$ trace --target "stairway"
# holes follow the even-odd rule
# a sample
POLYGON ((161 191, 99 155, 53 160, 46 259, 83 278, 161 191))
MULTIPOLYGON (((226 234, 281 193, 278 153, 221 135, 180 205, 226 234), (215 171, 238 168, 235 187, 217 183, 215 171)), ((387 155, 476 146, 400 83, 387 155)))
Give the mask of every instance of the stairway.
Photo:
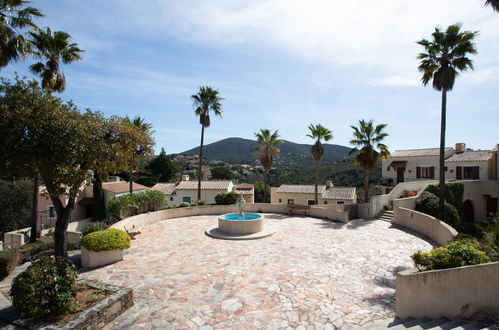
POLYGON ((390 329, 394 330, 413 329, 418 330, 422 329, 443 330, 449 330, 453 329, 460 330, 464 329, 468 330, 491 329, 499 329, 497 324, 488 325, 466 320, 452 320, 444 318, 432 320, 428 318, 416 319, 413 318, 401 319, 396 318, 394 319, 379 320, 368 326, 362 327, 365 329, 375 330, 390 329))
POLYGON ((386 222, 391 222, 393 219, 394 214, 392 210, 385 210, 383 211, 382 211, 377 215, 375 219, 379 220, 388 221, 386 222))

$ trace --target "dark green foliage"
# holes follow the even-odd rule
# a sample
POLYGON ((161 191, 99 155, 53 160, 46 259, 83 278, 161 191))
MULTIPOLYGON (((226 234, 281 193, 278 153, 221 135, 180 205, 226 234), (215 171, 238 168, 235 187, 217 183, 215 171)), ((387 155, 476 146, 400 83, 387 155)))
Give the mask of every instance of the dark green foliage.
POLYGON ((162 206, 165 200, 165 196, 161 191, 149 190, 148 191, 120 196, 114 197, 108 202, 107 209, 108 216, 107 219, 107 223, 114 223, 128 217, 147 212, 159 210, 162 206))
POLYGON ((19 181, 12 183, 0 180, 0 234, 3 238, 3 233, 14 230, 30 226, 31 205, 32 199, 32 181, 19 181))
POLYGON ((103 222, 92 222, 88 224, 81 230, 81 232, 83 237, 93 232, 100 231, 108 228, 107 224, 103 222))
POLYGON ((11 291, 12 303, 16 310, 24 317, 28 317, 47 318, 66 314, 72 310, 75 296, 75 289, 77 274, 75 267, 67 260, 63 258, 45 256, 35 261, 22 273, 13 280, 11 291))
POLYGON ((264 202, 264 192, 265 186, 263 182, 255 182, 254 185, 254 194, 255 202, 258 203, 270 203, 270 188, 271 187, 267 186, 266 200, 264 202))
POLYGON ((206 205, 206 201, 204 200, 199 200, 197 203, 198 206, 201 206, 206 205))
POLYGON ((179 205, 178 206, 179 208, 188 207, 189 207, 192 205, 187 202, 183 202, 179 205))
POLYGON ((11 271, 13 271, 19 259, 19 254, 14 251, 7 251, 3 252, 0 252, 0 281, 2 280, 9 275, 11 271))
POLYGON ((228 168, 224 167, 215 167, 211 169, 211 171, 212 179, 221 180, 230 180, 234 179, 234 175, 228 168))
POLYGON ((122 230, 114 228, 110 228, 104 230, 92 232, 83 237, 80 244, 90 251, 106 251, 118 249, 126 249, 130 247, 131 243, 131 239, 128 233, 122 230))
MULTIPOLYGON (((464 192, 464 185, 461 183, 445 183, 445 200, 452 205, 458 210, 461 210, 463 202, 464 192)), ((437 196, 439 195, 439 187, 436 183, 428 186, 425 190, 437 196)))
POLYGON ((92 217, 93 221, 102 221, 106 219, 106 207, 104 193, 102 186, 103 175, 97 172, 94 172, 93 188, 92 209, 92 217))
MULTIPOLYGON (((44 242, 39 241, 32 243, 27 243, 17 250, 19 254, 19 263, 21 264, 26 262, 30 262, 40 258, 44 256, 50 256, 54 254, 54 246, 55 246, 54 242, 44 242)), ((73 243, 67 242, 66 247, 67 250, 75 250, 75 247, 73 243)))
POLYGON ((442 269, 472 265, 490 262, 490 260, 486 253, 480 247, 479 243, 470 239, 453 240, 446 245, 437 248, 429 252, 425 252, 419 251, 411 256, 416 268, 421 271, 438 269, 442 269))
POLYGON ((225 193, 217 194, 215 197, 215 201, 217 205, 226 205, 235 204, 237 199, 237 195, 233 192, 228 192, 230 193, 225 193))
MULTIPOLYGON (((423 191, 417 199, 416 204, 415 210, 432 216, 438 218, 438 204, 439 198, 435 195, 427 191, 423 191)), ((445 218, 440 220, 442 220, 457 229, 460 223, 460 219, 459 214, 455 207, 450 204, 451 203, 445 202, 445 218)))
POLYGON ((136 183, 149 187, 153 187, 158 181, 159 180, 155 177, 151 176, 141 176, 135 180, 136 183))
POLYGON ((161 153, 150 161, 146 166, 146 170, 150 171, 153 176, 156 177, 158 182, 167 182, 175 178, 176 173, 180 171, 180 165, 178 162, 172 161, 163 148, 162 147, 161 153))

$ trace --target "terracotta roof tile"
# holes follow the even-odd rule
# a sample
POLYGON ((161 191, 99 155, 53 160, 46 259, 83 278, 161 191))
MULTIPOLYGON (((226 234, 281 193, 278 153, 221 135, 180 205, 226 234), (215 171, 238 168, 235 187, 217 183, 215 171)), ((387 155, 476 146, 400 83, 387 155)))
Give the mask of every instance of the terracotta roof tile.
MULTIPOLYGON (((315 186, 313 185, 282 185, 275 191, 278 193, 306 193, 310 194, 311 193, 315 193, 315 186)), ((318 192, 321 193, 325 189, 325 185, 319 185, 318 188, 318 192)))
POLYGON ((355 187, 332 187, 327 189, 322 193, 323 200, 324 199, 355 199, 356 189, 355 187))
MULTIPOLYGON (((121 193, 128 192, 129 190, 129 182, 121 181, 117 182, 106 182, 102 184, 103 188, 103 190, 109 191, 113 193, 121 193)), ((133 185, 133 191, 148 190, 149 188, 147 187, 134 182, 133 185)))
POLYGON ((479 150, 477 151, 468 151, 460 153, 456 153, 444 161, 449 162, 475 162, 486 161, 492 158, 494 153, 492 152, 494 151, 486 150, 479 150))
POLYGON ((176 185, 177 184, 171 183, 158 183, 150 189, 160 191, 166 195, 172 195, 175 189, 176 185))
MULTIPOLYGON (((231 183, 231 181, 201 181, 201 189, 204 190, 228 190, 229 187, 231 183)), ((177 185, 176 190, 194 190, 198 188, 198 182, 196 181, 182 181, 177 185)))
MULTIPOLYGON (((390 158, 396 157, 411 157, 432 156, 438 156, 439 154, 439 148, 430 148, 428 149, 421 149, 401 150, 397 150, 391 153, 390 158)), ((454 149, 450 147, 444 148, 445 152, 447 152, 454 149)))

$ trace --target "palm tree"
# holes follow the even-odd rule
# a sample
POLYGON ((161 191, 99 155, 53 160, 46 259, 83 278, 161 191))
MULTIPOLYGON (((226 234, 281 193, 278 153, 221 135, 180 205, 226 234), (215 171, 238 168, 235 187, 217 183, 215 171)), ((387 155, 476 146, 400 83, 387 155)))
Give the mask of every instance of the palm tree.
POLYGON ((45 63, 41 61, 30 66, 30 71, 41 76, 42 82, 42 87, 50 91, 55 91, 61 93, 66 89, 66 81, 65 76, 61 69, 61 63, 66 64, 81 60, 81 56, 83 52, 76 43, 71 43, 71 37, 68 33, 60 31, 53 32, 47 26, 46 31, 30 32, 31 39, 34 55, 40 59, 46 60, 45 63))
POLYGON ((419 54, 418 59, 420 60, 419 71, 423 74, 421 80, 425 87, 431 80, 434 89, 442 92, 441 107, 440 151, 439 164, 439 218, 444 220, 445 186, 444 155, 446 122, 446 112, 447 92, 452 90, 456 78, 459 74, 459 71, 466 71, 468 68, 473 69, 473 61, 466 56, 477 53, 473 40, 479 32, 460 31, 460 24, 455 24, 448 27, 446 31, 442 31, 438 26, 432 34, 432 40, 422 39, 416 43, 424 47, 425 52, 419 54))
POLYGON ((354 159, 354 163, 360 166, 364 171, 364 198, 366 203, 369 202, 369 174, 374 170, 377 163, 383 158, 387 158, 390 154, 386 145, 382 143, 383 139, 389 135, 383 131, 388 124, 381 124, 374 126, 374 121, 372 120, 366 121, 362 119, 359 122, 359 127, 352 126, 354 138, 349 142, 355 147, 349 152, 351 154, 357 153, 354 159))
POLYGON ((28 54, 30 49, 29 44, 22 34, 19 31, 26 28, 37 30, 39 29, 31 19, 44 16, 38 9, 28 6, 29 1, 23 0, 0 0, 0 68, 7 66, 12 61, 16 61, 24 57, 28 54))
POLYGON ((198 180, 198 186, 197 201, 201 200, 201 191, 202 169, 203 146, 204 140, 204 133, 205 127, 210 127, 210 110, 214 112, 218 116, 222 117, 221 101, 225 99, 219 96, 219 91, 208 86, 200 86, 198 94, 192 95, 191 96, 195 113, 199 118, 200 125, 202 126, 201 133, 201 139, 199 151, 198 180))
POLYGON ((269 170, 271 169, 273 161, 273 157, 280 157, 280 150, 277 146, 285 142, 279 138, 280 136, 277 129, 274 133, 267 129, 260 129, 260 132, 254 134, 257 139, 257 141, 260 146, 254 148, 252 152, 262 152, 260 160, 265 172, 264 198, 264 202, 266 202, 266 195, 268 183, 269 170))
POLYGON ((490 5, 495 11, 499 12, 499 0, 486 0, 485 5, 490 5))
POLYGON ((310 134, 305 135, 316 140, 315 144, 312 146, 311 151, 313 157, 316 163, 315 164, 315 204, 318 205, 318 193, 319 171, 320 161, 324 154, 324 148, 320 140, 328 141, 333 139, 332 131, 324 127, 320 124, 315 125, 311 124, 307 127, 310 131, 310 134))
MULTIPOLYGON (((132 126, 136 129, 143 133, 147 134, 151 134, 152 132, 152 124, 148 123, 146 123, 144 118, 137 116, 132 120, 127 116, 125 118, 125 122, 132 126)), ((129 187, 129 193, 132 194, 133 192, 133 169, 130 169, 129 174, 130 172, 129 187)))

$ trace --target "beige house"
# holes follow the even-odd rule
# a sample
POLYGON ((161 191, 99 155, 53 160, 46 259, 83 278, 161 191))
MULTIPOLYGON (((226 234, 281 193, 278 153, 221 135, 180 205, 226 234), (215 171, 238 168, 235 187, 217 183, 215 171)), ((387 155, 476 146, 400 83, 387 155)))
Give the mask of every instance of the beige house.
MULTIPOLYGON (((125 195, 130 193, 130 183, 125 181, 117 181, 115 182, 104 182, 102 185, 104 193, 105 200, 106 204, 111 198, 125 195)), ((148 187, 139 184, 134 182, 132 186, 132 193, 136 193, 143 192, 149 189, 148 187)))
POLYGON ((162 192, 165 196, 166 200, 168 204, 172 204, 174 200, 175 189, 176 185, 175 183, 158 183, 152 187, 151 190, 154 190, 162 192))
MULTIPOLYGON (((169 204, 174 204, 178 205, 184 202, 190 203, 196 201, 197 201, 198 181, 190 181, 188 175, 183 175, 182 180, 176 187, 169 199, 169 204), (170 198, 173 197, 173 200, 170 198)), ((215 196, 221 193, 225 193, 232 192, 234 188, 234 184, 230 180, 218 181, 201 181, 201 199, 205 201, 208 204, 215 204, 215 196)))
MULTIPOLYGON (((271 187, 271 203, 282 204, 315 205, 315 185, 282 185, 279 187, 271 187)), ((356 203, 356 187, 335 187, 331 181, 327 181, 326 185, 318 185, 318 204, 327 204, 331 205, 340 204, 351 204, 356 203)))
POLYGON ((239 184, 235 185, 235 193, 243 197, 246 203, 254 203, 254 185, 245 183, 241 183, 243 184, 239 184))

